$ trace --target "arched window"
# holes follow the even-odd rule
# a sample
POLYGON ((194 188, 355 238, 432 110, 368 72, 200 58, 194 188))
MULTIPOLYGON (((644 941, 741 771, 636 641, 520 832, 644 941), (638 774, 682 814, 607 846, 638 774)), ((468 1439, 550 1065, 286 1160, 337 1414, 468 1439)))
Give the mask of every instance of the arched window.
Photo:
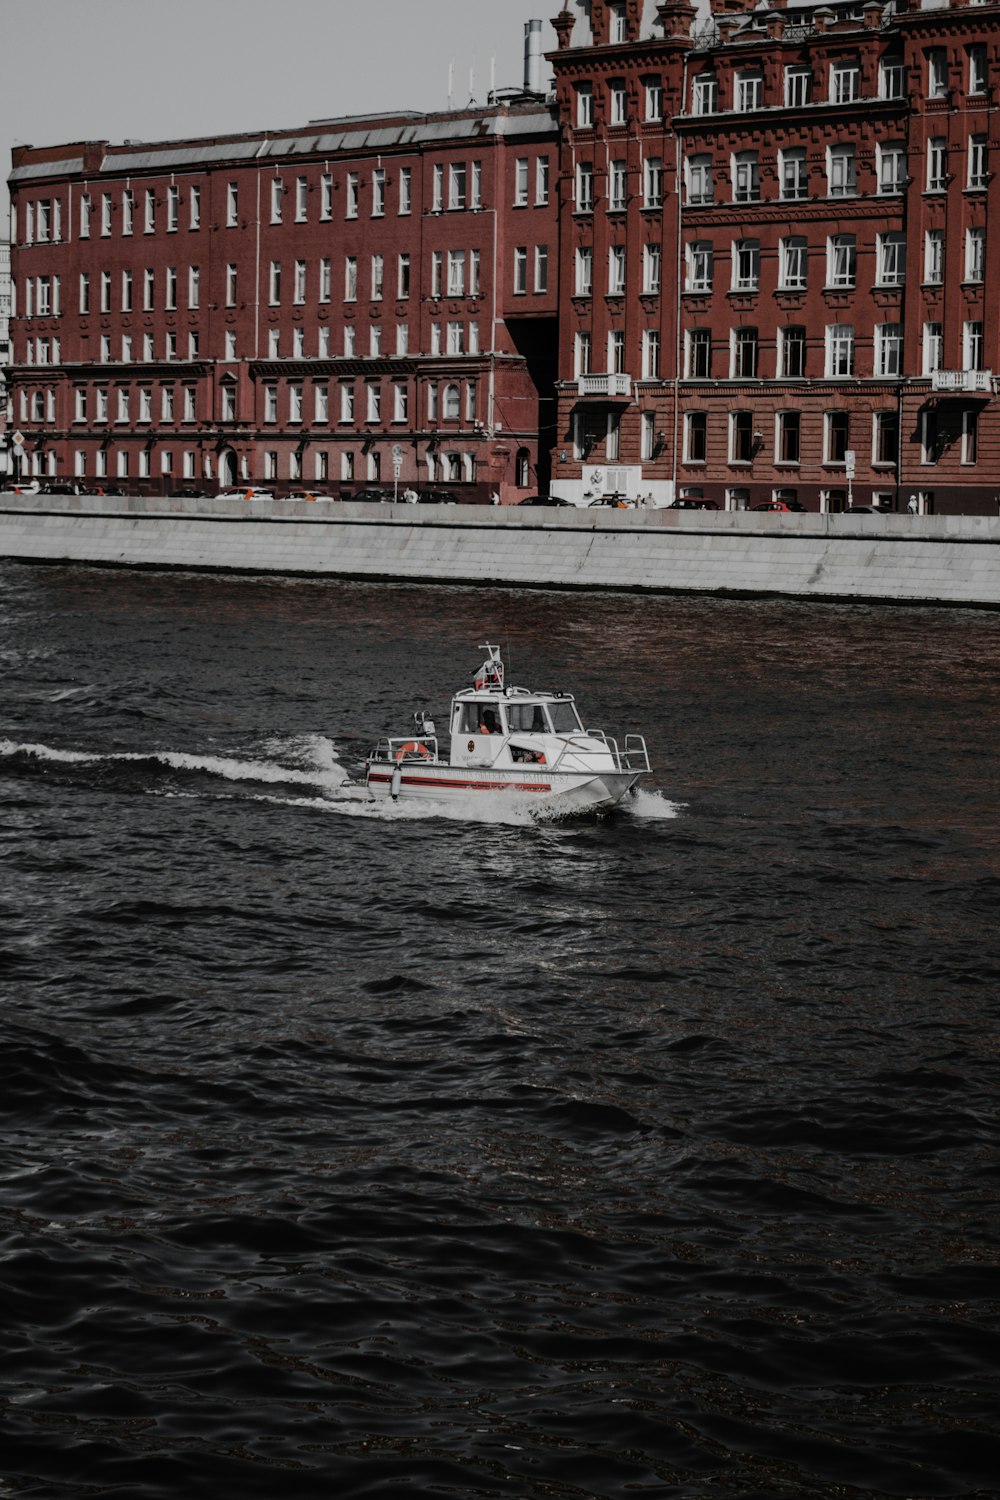
POLYGON ((460 416, 460 392, 458 384, 448 384, 445 388, 443 398, 443 420, 458 420, 460 416))
POLYGON ((516 454, 516 486, 522 488, 528 488, 530 484, 530 450, 521 447, 516 454))

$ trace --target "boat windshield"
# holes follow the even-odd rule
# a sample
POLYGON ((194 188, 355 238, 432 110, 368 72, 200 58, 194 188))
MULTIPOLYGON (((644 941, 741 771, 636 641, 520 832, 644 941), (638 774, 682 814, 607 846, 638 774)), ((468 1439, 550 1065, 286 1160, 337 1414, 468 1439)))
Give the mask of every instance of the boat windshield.
POLYGON ((552 724, 554 732, 558 734, 576 733, 582 731, 582 726, 573 703, 568 700, 551 701, 546 705, 552 724))

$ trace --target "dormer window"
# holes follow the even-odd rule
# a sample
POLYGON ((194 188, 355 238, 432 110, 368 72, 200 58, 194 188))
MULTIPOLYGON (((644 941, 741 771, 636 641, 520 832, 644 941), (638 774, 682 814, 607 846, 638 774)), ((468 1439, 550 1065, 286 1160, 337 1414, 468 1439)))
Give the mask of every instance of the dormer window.
POLYGON ((628 37, 627 12, 625 3, 617 3, 610 6, 609 21, 609 40, 612 45, 627 43, 628 37))

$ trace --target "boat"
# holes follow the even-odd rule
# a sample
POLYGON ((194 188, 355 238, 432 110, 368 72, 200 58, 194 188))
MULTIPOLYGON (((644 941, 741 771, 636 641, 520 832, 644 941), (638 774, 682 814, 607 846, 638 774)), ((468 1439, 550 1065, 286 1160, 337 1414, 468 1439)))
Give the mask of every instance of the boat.
POLYGON ((499 794, 524 797, 541 809, 571 812, 609 809, 631 794, 641 776, 651 773, 644 737, 627 733, 621 747, 611 735, 582 725, 572 694, 508 686, 499 647, 488 643, 479 648, 488 654, 473 677, 473 686, 455 692, 450 709, 448 752, 443 753, 433 720, 423 711, 414 714, 414 730, 407 735, 382 738, 366 759, 366 786, 375 798, 426 798, 451 800, 462 795, 499 794))

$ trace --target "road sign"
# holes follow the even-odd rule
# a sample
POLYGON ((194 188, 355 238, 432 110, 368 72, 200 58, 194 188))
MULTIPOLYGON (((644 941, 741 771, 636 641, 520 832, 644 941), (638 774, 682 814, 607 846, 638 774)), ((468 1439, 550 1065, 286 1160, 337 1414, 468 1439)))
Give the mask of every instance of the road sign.
POLYGON ((844 456, 845 470, 845 474, 848 479, 853 479, 856 471, 856 452, 853 450, 846 450, 844 456))
POLYGON ((13 433, 12 438, 13 445, 20 448, 24 446, 24 435, 18 430, 13 433))
POLYGON ((400 478, 401 468, 402 466, 400 460, 393 463, 393 472, 396 479, 400 478))
POLYGON ((394 444, 392 448, 392 457, 395 464, 401 463, 403 456, 403 447, 399 444, 394 444))

